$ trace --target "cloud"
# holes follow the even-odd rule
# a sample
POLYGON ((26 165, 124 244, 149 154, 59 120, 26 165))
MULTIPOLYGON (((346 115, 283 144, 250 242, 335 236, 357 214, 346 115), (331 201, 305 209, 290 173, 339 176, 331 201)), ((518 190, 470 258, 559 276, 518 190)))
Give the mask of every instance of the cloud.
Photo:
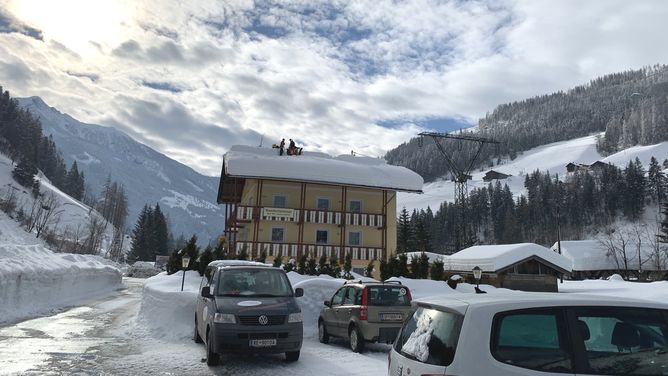
POLYGON ((43 40, 43 35, 42 31, 36 28, 27 25, 18 20, 8 13, 1 8, 0 9, 0 33, 19 33, 30 37, 39 40, 43 40))
MULTIPOLYGON (((71 45, 42 34, 43 41, 16 31, 0 33, 0 82, 20 95, 40 95, 51 105, 83 121, 116 126, 136 138, 202 172, 219 174, 219 155, 236 143, 258 144, 263 134, 267 144, 284 137, 296 139, 306 147, 336 154, 353 151, 377 157, 425 129, 443 130, 474 123, 499 104, 566 89, 601 75, 668 61, 668 50, 661 48, 668 30, 668 3, 618 0, 545 2, 529 0, 475 1, 365 1, 345 2, 315 1, 211 2, 207 0, 171 3, 155 0, 138 3, 119 31, 120 39, 89 40, 92 51, 64 48, 71 45)), ((0 13, 0 26, 7 28, 6 13, 0 13)))

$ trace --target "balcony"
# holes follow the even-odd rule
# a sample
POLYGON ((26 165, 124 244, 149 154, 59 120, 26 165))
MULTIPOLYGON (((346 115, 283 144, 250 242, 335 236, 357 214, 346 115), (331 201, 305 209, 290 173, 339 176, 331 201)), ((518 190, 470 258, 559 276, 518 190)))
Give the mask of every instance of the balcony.
POLYGON ((324 253, 328 258, 335 254, 340 260, 348 253, 352 253, 352 258, 356 260, 369 260, 380 259, 384 257, 382 248, 375 247, 353 246, 325 245, 323 244, 289 243, 266 242, 236 241, 236 250, 237 254, 242 252, 245 246, 247 253, 254 256, 258 255, 264 250, 268 256, 275 257, 280 252, 283 257, 298 257, 304 254, 309 254, 318 260, 324 253))
POLYGON ((383 214, 358 213, 339 211, 311 209, 298 209, 248 206, 238 205, 232 215, 239 222, 249 222, 255 219, 271 221, 279 221, 301 223, 303 222, 340 225, 344 224, 347 226, 365 226, 381 228, 385 226, 385 219, 383 214))

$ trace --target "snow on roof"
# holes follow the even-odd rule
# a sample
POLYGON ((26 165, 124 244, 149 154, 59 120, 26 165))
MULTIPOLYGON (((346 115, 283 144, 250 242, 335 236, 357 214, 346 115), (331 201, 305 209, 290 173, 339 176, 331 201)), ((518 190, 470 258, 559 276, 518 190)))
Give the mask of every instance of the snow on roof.
MULTIPOLYGON (((572 262, 572 270, 577 271, 616 270, 623 268, 623 259, 619 256, 619 268, 614 256, 608 249, 597 240, 581 240, 579 241, 561 241, 561 247, 562 255, 572 262)), ((666 265, 664 260, 660 266, 656 264, 652 248, 648 245, 643 244, 642 248, 641 261, 643 270, 650 270, 665 269, 666 265)), ((627 258, 628 268, 632 270, 638 270, 638 253, 636 247, 633 245, 627 248, 627 258)), ((557 242, 550 248, 556 252, 557 250, 557 242)))
POLYGON ((302 155, 297 156, 279 155, 277 149, 235 145, 224 156, 224 170, 227 175, 235 177, 277 179, 340 184, 414 192, 422 192, 423 179, 420 175, 404 167, 389 165, 383 159, 345 155, 334 157, 324 153, 304 151, 302 155))
POLYGON ((559 268, 567 271, 571 271, 571 262, 563 256, 556 253, 545 247, 532 243, 521 243, 517 244, 497 245, 483 245, 470 247, 460 251, 450 256, 445 256, 445 266, 446 270, 464 271, 470 271, 476 266, 480 267, 484 272, 496 272, 521 261, 533 257, 537 257, 559 268))

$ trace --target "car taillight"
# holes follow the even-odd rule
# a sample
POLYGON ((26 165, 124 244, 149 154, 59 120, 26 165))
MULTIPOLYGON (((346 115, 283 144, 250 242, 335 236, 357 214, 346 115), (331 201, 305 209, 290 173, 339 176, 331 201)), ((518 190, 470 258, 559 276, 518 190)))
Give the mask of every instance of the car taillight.
POLYGON ((361 307, 360 311, 360 315, 359 319, 362 320, 368 320, 368 288, 365 287, 363 290, 362 295, 361 307))

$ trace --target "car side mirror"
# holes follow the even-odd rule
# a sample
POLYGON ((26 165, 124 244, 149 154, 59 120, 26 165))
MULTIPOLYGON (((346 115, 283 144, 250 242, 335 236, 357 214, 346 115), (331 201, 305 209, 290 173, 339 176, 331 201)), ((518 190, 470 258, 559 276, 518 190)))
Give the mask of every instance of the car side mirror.
POLYGON ((210 292, 210 286, 204 286, 206 287, 202 287, 201 292, 201 296, 205 298, 213 298, 213 296, 210 292))
POLYGON ((302 297, 304 294, 304 290, 301 288, 297 288, 296 287, 294 296, 297 297, 302 297))
POLYGON ((325 302, 324 300, 324 305, 331 308, 331 301, 326 300, 325 302))

